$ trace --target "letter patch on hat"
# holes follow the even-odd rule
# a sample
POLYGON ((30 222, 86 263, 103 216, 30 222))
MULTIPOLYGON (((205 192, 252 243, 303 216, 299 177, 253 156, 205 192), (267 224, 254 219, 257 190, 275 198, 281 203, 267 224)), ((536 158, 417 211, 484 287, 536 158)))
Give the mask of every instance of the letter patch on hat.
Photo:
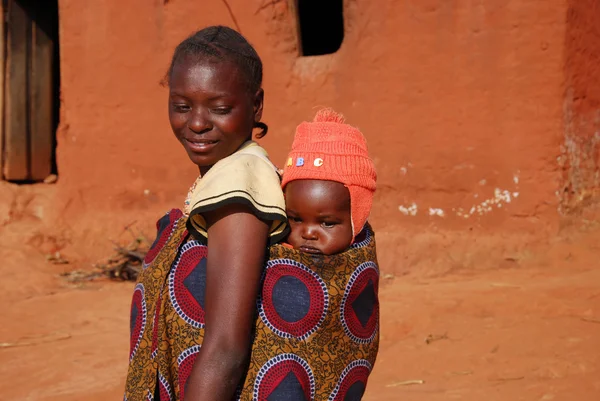
POLYGON ((322 158, 316 158, 314 161, 314 166, 316 167, 320 167, 322 166, 324 162, 322 158))
POLYGON ((304 158, 300 157, 298 157, 296 162, 296 166, 299 167, 304 165, 304 158))

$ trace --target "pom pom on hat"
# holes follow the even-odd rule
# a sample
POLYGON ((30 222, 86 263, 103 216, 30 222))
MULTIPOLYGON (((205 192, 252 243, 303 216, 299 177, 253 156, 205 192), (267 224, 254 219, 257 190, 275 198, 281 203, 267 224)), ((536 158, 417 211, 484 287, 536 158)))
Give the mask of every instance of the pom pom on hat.
POLYGON ((332 108, 325 108, 318 111, 314 117, 313 122, 327 122, 341 124, 345 124, 345 118, 343 114, 335 112, 332 108))
POLYGON ((356 128, 345 123, 345 117, 330 108, 324 108, 317 112, 312 122, 303 122, 297 127, 291 151, 284 169, 282 181, 282 188, 291 181, 304 179, 323 180, 339 182, 345 185, 349 190, 351 201, 351 214, 354 238, 360 233, 368 218, 371 208, 376 185, 377 176, 373 162, 369 157, 366 141, 362 133, 356 128))

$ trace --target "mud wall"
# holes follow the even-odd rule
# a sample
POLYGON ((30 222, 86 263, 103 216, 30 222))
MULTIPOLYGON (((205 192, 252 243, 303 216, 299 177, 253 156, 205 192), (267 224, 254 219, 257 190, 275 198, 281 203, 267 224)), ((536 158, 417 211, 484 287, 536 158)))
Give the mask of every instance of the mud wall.
POLYGON ((600 0, 570 0, 568 6, 566 18, 565 55, 564 133, 565 139, 560 160, 563 165, 562 209, 566 212, 577 210, 593 201, 600 192, 600 27, 598 23, 600 16, 600 0))
MULTIPOLYGON (((62 111, 58 142, 59 179, 55 207, 47 212, 57 224, 67 224, 79 238, 91 241, 101 232, 115 233, 131 222, 149 223, 169 207, 179 207, 196 172, 168 129, 165 89, 158 85, 168 65, 172 49, 184 36, 205 25, 220 23, 238 27, 256 47, 264 62, 266 99, 264 121, 270 125, 269 135, 262 141, 278 164, 283 162, 297 123, 314 115, 316 105, 329 105, 346 114, 348 122, 360 127, 366 135, 379 172, 379 187, 371 220, 381 233, 395 233, 406 230, 447 229, 463 232, 544 232, 556 229, 562 171, 557 162, 565 135, 563 125, 566 19, 567 1, 524 0, 428 0, 386 1, 350 0, 345 1, 345 40, 337 54, 315 57, 298 57, 294 8, 292 1, 242 0, 152 0, 91 2, 60 0, 60 22, 62 77, 62 111)), ((592 105, 573 107, 581 123, 594 117, 592 105)), ((571 94, 585 89, 584 81, 573 82, 571 94)))

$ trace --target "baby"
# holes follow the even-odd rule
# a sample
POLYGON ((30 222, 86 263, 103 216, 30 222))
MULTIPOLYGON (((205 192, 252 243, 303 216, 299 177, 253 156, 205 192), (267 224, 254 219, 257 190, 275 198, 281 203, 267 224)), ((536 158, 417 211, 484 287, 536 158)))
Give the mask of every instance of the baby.
POLYGON ((369 157, 365 138, 358 129, 346 124, 343 116, 330 109, 323 109, 318 112, 312 122, 303 122, 298 126, 290 154, 283 172, 282 185, 285 194, 286 210, 291 230, 287 242, 295 249, 311 254, 330 255, 340 253, 349 248, 365 227, 371 208, 376 185, 376 173, 374 164, 369 157))
POLYGON ((252 351, 244 388, 252 388, 253 392, 243 399, 284 399, 288 401, 311 400, 318 401, 361 400, 377 357, 379 344, 379 271, 376 254, 375 235, 367 222, 376 183, 376 174, 373 162, 368 156, 365 139, 359 130, 344 123, 344 117, 329 109, 318 111, 313 121, 300 124, 297 129, 291 152, 284 168, 282 182, 286 200, 286 211, 291 230, 286 244, 274 244, 269 249, 269 257, 263 273, 263 283, 257 305, 258 314, 252 351))

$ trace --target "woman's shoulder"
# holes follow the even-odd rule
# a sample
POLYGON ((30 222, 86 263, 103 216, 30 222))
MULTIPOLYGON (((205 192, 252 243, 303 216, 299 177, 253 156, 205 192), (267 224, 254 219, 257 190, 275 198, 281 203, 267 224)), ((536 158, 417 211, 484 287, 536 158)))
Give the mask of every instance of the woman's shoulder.
POLYGON ((213 167, 217 167, 217 171, 223 168, 231 168, 229 167, 240 165, 245 168, 250 167, 258 167, 260 170, 267 169, 261 172, 266 173, 268 172, 277 176, 277 169, 270 159, 266 150, 257 143, 253 141, 248 141, 242 145, 239 150, 234 153, 230 156, 222 160, 213 167), (249 165, 246 163, 252 163, 249 165))
POLYGON ((206 235, 206 224, 203 218, 202 214, 226 205, 237 204, 244 204, 259 218, 266 221, 273 221, 271 235, 279 239, 285 231, 287 224, 287 218, 285 212, 285 203, 279 180, 275 166, 271 163, 265 150, 254 142, 248 141, 237 152, 215 164, 198 182, 189 197, 190 209, 190 226, 202 235, 206 235))
POLYGON ((199 180, 192 196, 193 201, 192 208, 198 207, 198 202, 212 201, 217 198, 228 198, 234 196, 248 197, 260 203, 268 200, 268 204, 284 208, 283 196, 276 168, 269 159, 265 150, 254 142, 249 141, 233 154, 217 163, 199 180))

